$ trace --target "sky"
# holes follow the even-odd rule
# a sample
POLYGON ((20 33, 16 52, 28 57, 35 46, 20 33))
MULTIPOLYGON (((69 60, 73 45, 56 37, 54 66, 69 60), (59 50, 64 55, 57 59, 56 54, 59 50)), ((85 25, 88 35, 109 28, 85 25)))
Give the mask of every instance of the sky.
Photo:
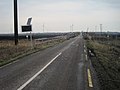
MULTIPOLYGON (((107 32, 108 31, 116 32, 120 32, 120 0, 18 0, 18 7, 19 33, 21 33, 21 25, 26 25, 28 17, 32 17, 32 28, 34 33, 42 33, 43 31, 43 23, 44 25, 44 32, 72 32, 71 27, 73 24, 73 31, 87 31, 87 28, 89 28, 88 32, 89 31, 95 31, 99 32, 100 30, 100 24, 102 24, 103 31, 107 32)), ((5 33, 12 33, 14 32, 13 23, 13 1, 15 0, 0 0, 0 34, 5 33)))

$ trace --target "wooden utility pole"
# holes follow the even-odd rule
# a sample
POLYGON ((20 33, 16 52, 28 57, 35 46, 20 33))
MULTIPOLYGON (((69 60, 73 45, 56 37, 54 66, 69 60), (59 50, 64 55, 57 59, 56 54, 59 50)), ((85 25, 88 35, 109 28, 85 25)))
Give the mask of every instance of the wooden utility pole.
POLYGON ((18 43, 18 22, 17 9, 17 0, 14 0, 14 33, 15 45, 19 44, 18 43))
POLYGON ((100 24, 100 28, 101 36, 102 38, 102 24, 100 24))
POLYGON ((45 31, 45 25, 43 23, 43 34, 45 31))

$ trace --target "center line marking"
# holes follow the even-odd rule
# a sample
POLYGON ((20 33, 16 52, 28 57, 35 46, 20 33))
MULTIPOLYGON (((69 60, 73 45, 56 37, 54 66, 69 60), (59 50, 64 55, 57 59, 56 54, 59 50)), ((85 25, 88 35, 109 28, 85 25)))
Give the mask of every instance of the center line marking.
POLYGON ((23 89, 32 81, 40 74, 46 69, 49 65, 59 57, 62 53, 60 53, 55 57, 46 65, 38 72, 25 83, 16 90, 22 90, 23 89))
POLYGON ((91 76, 90 69, 87 69, 88 77, 89 87, 93 87, 92 78, 91 76))

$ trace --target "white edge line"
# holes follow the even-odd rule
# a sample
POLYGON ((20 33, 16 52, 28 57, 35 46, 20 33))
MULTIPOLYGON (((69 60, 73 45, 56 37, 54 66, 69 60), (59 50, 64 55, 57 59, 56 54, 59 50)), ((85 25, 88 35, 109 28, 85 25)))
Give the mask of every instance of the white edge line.
POLYGON ((22 90, 23 89, 32 81, 41 73, 52 63, 55 59, 59 57, 62 53, 60 53, 55 57, 46 65, 38 72, 25 83, 16 90, 22 90))
POLYGON ((88 59, 86 54, 86 61, 88 59))
POLYGON ((70 44, 74 44, 74 40, 73 42, 70 44))
POLYGON ((84 48, 87 48, 85 46, 84 44, 84 48))

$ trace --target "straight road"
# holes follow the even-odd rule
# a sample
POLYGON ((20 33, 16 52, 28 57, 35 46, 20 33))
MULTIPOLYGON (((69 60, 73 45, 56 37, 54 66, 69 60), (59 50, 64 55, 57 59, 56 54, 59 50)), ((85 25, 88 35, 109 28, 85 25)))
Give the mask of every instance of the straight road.
POLYGON ((83 40, 81 35, 77 37, 66 41, 65 42, 50 48, 46 49, 46 50, 35 53, 20 59, 6 66, 0 68, 0 90, 99 90, 99 86, 97 80, 96 75, 92 66, 89 59, 88 59, 85 45, 84 44, 84 40, 83 40))

